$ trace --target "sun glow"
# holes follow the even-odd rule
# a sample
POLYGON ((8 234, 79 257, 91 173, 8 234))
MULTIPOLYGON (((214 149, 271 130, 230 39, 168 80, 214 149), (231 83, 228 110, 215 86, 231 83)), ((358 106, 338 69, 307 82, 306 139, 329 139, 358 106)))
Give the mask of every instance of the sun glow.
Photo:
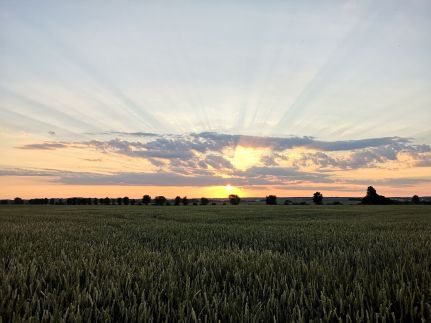
POLYGON ((261 159, 266 150, 244 147, 239 145, 235 149, 231 162, 235 167, 237 169, 241 170, 245 170, 253 166, 257 166, 261 163, 261 159))
POLYGON ((234 192, 234 187, 233 187, 229 184, 225 186, 225 189, 228 194, 232 194, 233 190, 234 192))

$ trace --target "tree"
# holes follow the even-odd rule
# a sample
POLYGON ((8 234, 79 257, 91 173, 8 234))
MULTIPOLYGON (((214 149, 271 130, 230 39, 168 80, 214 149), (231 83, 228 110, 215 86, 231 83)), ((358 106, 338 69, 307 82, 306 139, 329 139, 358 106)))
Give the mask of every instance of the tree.
POLYGON ((277 197, 274 195, 269 195, 267 196, 266 197, 266 204, 269 205, 277 205, 277 197))
POLYGON ((209 200, 207 198, 203 197, 200 199, 200 204, 203 205, 208 205, 209 204, 209 200))
POLYGON ((187 197, 186 196, 182 198, 182 204, 186 206, 187 205, 189 204, 189 201, 187 197))
POLYGON ((156 196, 154 199, 155 204, 160 206, 165 204, 166 202, 166 198, 163 196, 156 196))
POLYGON ((125 205, 129 205, 130 204, 130 200, 129 197, 124 197, 123 200, 123 204, 125 205))
POLYGON ((323 195, 319 192, 315 192, 313 195, 313 199, 312 199, 315 204, 317 205, 321 205, 323 200, 323 195))
POLYGON ((176 196, 174 200, 174 204, 175 206, 179 206, 181 203, 181 198, 180 196, 176 196))
POLYGON ((22 198, 16 197, 14 200, 14 204, 19 205, 25 204, 24 203, 24 202, 22 198))
POLYGON ((148 195, 144 195, 142 199, 142 203, 145 205, 147 205, 151 203, 151 197, 148 195))
POLYGON ((234 194, 230 194, 228 198, 229 198, 229 201, 231 205, 236 205, 240 204, 240 198, 239 196, 234 194))
POLYGON ((420 197, 419 199, 418 195, 414 195, 411 199, 411 203, 414 204, 420 204, 420 197))
POLYGON ((117 203, 118 205, 122 205, 122 201, 123 201, 121 197, 117 198, 117 203))
POLYGON ((374 205, 380 205, 393 204, 392 200, 382 195, 379 195, 375 189, 371 186, 370 185, 367 189, 367 193, 365 197, 361 200, 361 204, 374 205))
POLYGON ((376 189, 373 188, 375 187, 369 186, 367 189, 367 196, 371 197, 375 197, 378 196, 376 189))

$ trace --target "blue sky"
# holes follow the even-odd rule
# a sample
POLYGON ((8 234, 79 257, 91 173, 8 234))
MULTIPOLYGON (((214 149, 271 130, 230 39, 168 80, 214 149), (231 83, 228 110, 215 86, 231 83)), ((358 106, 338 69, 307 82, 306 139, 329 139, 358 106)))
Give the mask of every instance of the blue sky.
MULTIPOLYGON (((181 141, 185 150, 191 150, 197 162, 205 160, 209 154, 221 157, 229 152, 207 149, 204 154, 189 147, 189 134, 245 135, 235 144, 230 162, 239 154, 245 159, 256 159, 255 163, 247 163, 249 169, 261 167, 273 146, 248 146, 237 154, 235 148, 245 138, 298 138, 311 137, 316 141, 332 142, 392 138, 399 138, 390 143, 391 156, 386 152, 349 168, 353 177, 354 171, 363 171, 361 177, 374 178, 373 171, 382 168, 387 172, 382 181, 392 178, 389 169, 403 169, 405 180, 428 176, 429 147, 431 136, 431 1, 172 1, 91 1, 56 2, 52 1, 0 1, 0 149, 6 157, 0 166, 9 177, 12 168, 22 170, 22 175, 56 166, 56 171, 69 171, 119 176, 125 164, 135 173, 162 172, 194 177, 199 176, 199 166, 174 168, 172 160, 152 160, 119 153, 117 139, 130 150, 143 149, 147 157, 153 148, 150 137, 130 136, 130 133, 151 133, 177 144, 181 141), (79 150, 91 160, 113 159, 109 162, 82 164, 73 169, 75 155, 70 149, 79 150), (61 146, 61 154, 55 149, 36 149, 48 144, 61 146), (91 141, 104 142, 103 150, 91 141)), ((266 166, 303 170, 297 162, 285 163, 280 161, 305 159, 315 166, 311 171, 322 173, 322 164, 308 154, 323 153, 321 149, 305 152, 303 146, 295 146, 296 151, 276 151, 279 161, 266 166)), ((358 150, 354 145, 344 150, 344 157, 329 153, 337 167, 346 169, 346 159, 356 161, 358 150)), ((223 172, 222 178, 238 176, 239 168, 222 162, 229 171, 223 172)), ((237 186, 245 185, 243 179, 252 182, 252 174, 243 174, 237 186)), ((208 176, 221 175, 215 168, 208 176)), ((333 173, 338 179, 350 176, 333 173)), ((376 149, 374 145, 360 149, 376 149)), ((336 172, 338 168, 324 170, 336 172)), ((195 178, 190 183, 200 182, 195 178)))

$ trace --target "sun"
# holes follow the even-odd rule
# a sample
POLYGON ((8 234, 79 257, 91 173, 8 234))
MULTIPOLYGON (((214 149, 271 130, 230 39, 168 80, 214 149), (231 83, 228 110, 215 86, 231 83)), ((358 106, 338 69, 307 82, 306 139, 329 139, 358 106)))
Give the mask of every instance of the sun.
POLYGON ((228 184, 225 186, 225 188, 228 194, 230 194, 234 191, 234 187, 232 185, 228 184))

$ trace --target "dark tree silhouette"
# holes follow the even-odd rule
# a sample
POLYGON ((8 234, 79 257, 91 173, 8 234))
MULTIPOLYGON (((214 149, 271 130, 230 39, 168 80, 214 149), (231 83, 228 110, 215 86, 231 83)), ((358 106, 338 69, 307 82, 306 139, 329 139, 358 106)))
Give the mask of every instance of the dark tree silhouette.
POLYGON ((186 206, 187 205, 189 204, 189 201, 187 197, 186 196, 182 198, 182 204, 186 206))
POLYGON ((234 194, 230 194, 228 198, 229 198, 229 200, 230 204, 235 205, 241 204, 240 203, 240 198, 239 196, 234 194))
POLYGON ((151 203, 151 197, 148 195, 144 195, 142 199, 142 203, 145 205, 147 205, 151 203))
POLYGON ((361 204, 372 205, 382 205, 393 204, 393 201, 390 199, 385 197, 385 196, 377 194, 377 191, 371 186, 370 185, 367 189, 367 193, 365 197, 362 199, 361 204))
POLYGON ((164 196, 156 196, 154 199, 154 201, 156 205, 160 205, 160 206, 165 204, 167 200, 166 199, 164 196))
POLYGON ((321 205, 323 200, 323 195, 319 192, 315 192, 313 195, 313 199, 312 199, 315 204, 317 205, 321 205))
POLYGON ((120 196, 118 199, 117 197, 117 203, 118 205, 122 205, 123 200, 120 196))
POLYGON ((179 206, 181 204, 181 200, 182 200, 180 196, 176 196, 174 200, 174 204, 175 206, 179 206))
POLYGON ((277 197, 274 195, 269 195, 267 196, 266 197, 266 204, 269 205, 277 205, 277 197))
POLYGON ((124 197, 123 200, 123 204, 125 205, 129 205, 130 204, 130 200, 129 197, 124 197))
POLYGON ((25 204, 24 203, 24 202, 22 198, 16 197, 14 200, 14 204, 19 205, 25 204))
POLYGON ((411 199, 411 203, 414 204, 420 204, 420 199, 418 195, 414 195, 411 199))
POLYGON ((209 200, 207 198, 203 197, 200 199, 200 204, 203 205, 208 205, 209 204, 209 200))

